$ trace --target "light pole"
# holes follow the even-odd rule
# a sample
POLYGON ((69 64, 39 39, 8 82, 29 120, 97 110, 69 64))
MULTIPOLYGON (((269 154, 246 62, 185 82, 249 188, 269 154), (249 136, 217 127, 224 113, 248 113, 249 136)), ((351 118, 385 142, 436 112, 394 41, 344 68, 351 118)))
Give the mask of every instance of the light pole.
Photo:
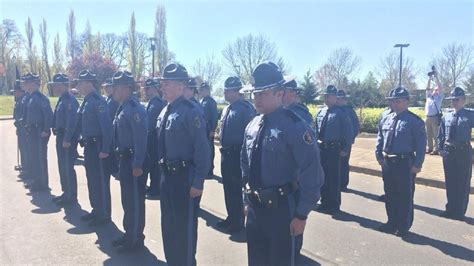
POLYGON ((402 62, 403 48, 405 48, 409 46, 411 44, 396 44, 395 43, 394 48, 400 48, 400 60, 399 77, 399 87, 403 86, 402 85, 402 62))
POLYGON ((156 39, 153 37, 149 38, 149 39, 151 43, 152 57, 152 78, 154 78, 155 70, 155 66, 154 61, 156 45, 155 46, 156 39))

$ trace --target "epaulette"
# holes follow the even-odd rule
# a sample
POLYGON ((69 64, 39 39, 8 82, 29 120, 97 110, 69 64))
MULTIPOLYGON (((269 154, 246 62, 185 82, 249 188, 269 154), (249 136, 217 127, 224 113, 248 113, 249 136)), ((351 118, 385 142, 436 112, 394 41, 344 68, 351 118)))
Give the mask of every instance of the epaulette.
POLYGON ((285 108, 283 109, 286 114, 288 114, 293 121, 296 122, 302 121, 302 118, 293 111, 287 108, 285 108))

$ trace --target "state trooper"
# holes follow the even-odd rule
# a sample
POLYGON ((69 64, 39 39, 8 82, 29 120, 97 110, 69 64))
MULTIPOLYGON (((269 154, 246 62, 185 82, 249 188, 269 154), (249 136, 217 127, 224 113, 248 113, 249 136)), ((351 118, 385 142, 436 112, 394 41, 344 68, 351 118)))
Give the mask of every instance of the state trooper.
POLYGON ((210 85, 204 82, 199 87, 198 92, 201 99, 200 105, 202 106, 204 114, 204 118, 206 123, 206 132, 208 136, 209 142, 211 149, 211 166, 209 172, 208 177, 212 178, 214 175, 213 171, 214 169, 214 163, 215 151, 214 144, 215 132, 217 127, 218 115, 217 104, 215 100, 211 97, 210 92, 210 85))
POLYGON ((78 127, 81 137, 80 142, 84 147, 84 160, 90 204, 92 208, 92 212, 84 214, 81 218, 86 221, 90 221, 89 226, 98 226, 110 222, 111 213, 110 190, 110 176, 105 173, 104 162, 111 152, 112 146, 112 122, 110 119, 109 109, 104 99, 98 92, 98 83, 95 74, 86 69, 81 71, 77 78, 77 88, 84 97, 84 99, 78 111, 79 117, 78 127))
POLYGON ((346 191, 349 183, 349 176, 350 168, 349 163, 351 152, 352 146, 354 143, 356 138, 359 133, 360 129, 360 125, 358 117, 352 105, 348 104, 347 98, 350 98, 350 95, 347 95, 345 91, 340 88, 337 92, 337 104, 344 112, 349 118, 351 123, 351 127, 353 132, 353 137, 351 140, 347 156, 342 156, 341 159, 341 191, 346 191))
POLYGON ((40 85, 40 80, 38 75, 33 73, 29 73, 21 77, 21 85, 29 94, 26 104, 26 110, 24 114, 24 118, 27 137, 27 146, 29 162, 29 170, 30 174, 33 179, 33 182, 25 186, 33 191, 41 191, 50 190, 49 185, 49 181, 47 155, 47 145, 49 141, 53 114, 49 100, 46 96, 39 91, 40 85))
POLYGON ((323 175, 320 163, 319 152, 314 135, 305 121, 293 112, 283 107, 282 102, 284 91, 282 86, 285 81, 279 69, 275 64, 269 62, 258 65, 253 72, 254 83, 252 91, 254 95, 255 106, 259 115, 252 120, 246 127, 244 141, 241 152, 241 166, 245 187, 244 199, 246 219, 248 259, 249 265, 293 265, 295 258, 295 236, 303 234, 307 217, 320 195, 320 188, 323 182, 323 175))
MULTIPOLYGON (((378 133, 382 131, 382 126, 386 117, 393 112, 393 105, 392 101, 388 101, 388 107, 381 113, 378 124, 377 125, 377 131, 378 133)), ((385 194, 383 194, 378 197, 378 200, 383 201, 385 200, 385 194)), ((391 89, 387 95, 390 97, 392 96, 394 89, 391 89)))
POLYGON ((205 129, 205 123, 199 106, 184 97, 184 92, 187 88, 189 79, 187 71, 182 65, 172 63, 165 68, 160 82, 163 98, 169 103, 161 112, 157 120, 158 140, 158 154, 162 171, 162 175, 160 196, 163 244, 166 260, 169 265, 196 265, 195 257, 197 238, 197 218, 204 180, 208 173, 210 165, 210 149, 205 129))
POLYGON ((122 206, 124 211, 123 222, 125 233, 122 237, 112 242, 113 246, 118 247, 117 251, 120 253, 133 252, 144 248, 145 204, 145 197, 146 177, 144 173, 146 164, 148 125, 147 114, 144 108, 140 103, 133 95, 136 84, 133 75, 127 71, 119 71, 114 74, 112 82, 114 92, 113 97, 120 105, 116 113, 114 121, 114 141, 115 151, 119 164, 119 170, 122 206))
MULTIPOLYGON (((105 100, 109 109, 110 120, 113 121, 119 106, 119 103, 114 99, 113 94, 112 82, 112 78, 107 78, 102 85, 104 89, 106 94, 105 96, 105 100)), ((113 151, 104 161, 104 173, 109 179, 111 175, 118 179, 118 164, 117 159, 113 151)))
POLYGON ((318 138, 319 147, 321 151, 321 163, 324 170, 325 182, 321 189, 321 204, 318 211, 328 214, 334 214, 340 211, 341 199, 341 183, 340 166, 342 158, 348 155, 353 138, 353 132, 350 120, 343 110, 337 104, 337 88, 330 84, 323 93, 326 107, 322 108, 317 114, 316 119, 316 130, 318 138))
POLYGON ((301 103, 299 95, 300 91, 297 87, 297 84, 294 77, 285 76, 285 80, 286 80, 283 86, 285 89, 285 93, 283 97, 283 105, 287 108, 291 110, 301 117, 303 120, 307 122, 310 127, 314 126, 313 125, 313 119, 311 114, 306 106, 302 103, 301 103))
POLYGON ((185 88, 184 93, 184 97, 188 99, 198 106, 200 110, 203 114, 204 116, 204 111, 200 103, 196 98, 197 90, 198 87, 197 82, 195 78, 190 78, 188 82, 188 86, 185 88))
MULTIPOLYGON (((27 96, 26 92, 17 83, 14 88, 13 92, 15 103, 13 112, 14 124, 16 130, 17 140, 17 144, 19 155, 20 160, 17 171, 18 169, 20 172, 19 177, 23 178, 27 176, 27 165, 26 161, 27 153, 27 146, 26 133, 24 125, 23 117, 25 109, 25 99, 27 96)), ((19 78, 16 82, 20 82, 19 78)))
POLYGON ((255 115, 255 111, 244 101, 242 95, 239 91, 242 87, 242 83, 238 77, 230 77, 226 79, 224 86, 224 95, 225 99, 229 104, 224 108, 220 119, 221 123, 219 137, 221 145, 220 151, 221 155, 221 170, 227 214, 227 218, 216 225, 230 233, 235 233, 241 231, 244 227, 242 192, 242 175, 240 161, 240 153, 243 142, 245 128, 255 115))
POLYGON ((384 183, 385 199, 385 205, 388 218, 388 222, 380 226, 379 230, 386 233, 394 233, 400 237, 406 236, 413 222, 413 200, 416 174, 420 172, 425 157, 426 137, 426 133, 424 121, 416 115, 408 110, 409 102, 409 93, 404 87, 397 87, 387 99, 392 102, 393 112, 386 117, 377 136, 376 157, 379 163, 382 167, 382 174, 384 183))
POLYGON ((54 95, 59 98, 54 111, 53 122, 53 134, 56 135, 56 148, 61 188, 63 192, 60 196, 54 197, 53 200, 56 204, 61 205, 73 204, 77 203, 77 177, 74 165, 76 159, 76 155, 78 140, 77 131, 76 131, 78 115, 77 110, 79 105, 77 100, 69 91, 69 87, 70 81, 67 75, 59 73, 53 76, 53 81, 50 83, 52 87, 54 95))
POLYGON ((152 79, 147 79, 144 85, 145 94, 148 100, 148 103, 146 108, 148 119, 148 133, 147 152, 150 159, 149 162, 149 167, 150 185, 147 189, 147 197, 154 197, 159 196, 161 175, 161 170, 158 161, 159 161, 157 149, 157 134, 156 125, 158 116, 166 105, 166 101, 161 98, 159 90, 159 83, 152 79))
POLYGON ((456 87, 450 92, 450 96, 445 99, 451 100, 451 106, 455 109, 447 114, 442 118, 440 129, 438 136, 439 144, 439 149, 443 158, 447 199, 446 210, 439 215, 446 218, 460 220, 464 221, 469 199, 470 184, 472 176, 472 160, 471 133, 474 126, 474 111, 464 108, 466 101, 466 96, 468 96, 462 88, 456 87))

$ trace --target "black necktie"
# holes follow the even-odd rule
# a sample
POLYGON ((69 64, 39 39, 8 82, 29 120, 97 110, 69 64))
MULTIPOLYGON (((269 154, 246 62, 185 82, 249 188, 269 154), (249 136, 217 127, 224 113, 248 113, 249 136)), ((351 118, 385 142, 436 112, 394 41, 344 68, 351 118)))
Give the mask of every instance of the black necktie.
POLYGON ((262 150, 264 135, 265 121, 266 117, 263 117, 259 124, 259 129, 256 138, 254 142, 251 161, 250 166, 250 177, 249 184, 252 189, 262 188, 262 150))
POLYGON ((329 109, 327 109, 325 116, 324 115, 323 119, 321 123, 321 126, 318 139, 323 140, 324 137, 327 124, 328 117, 329 113, 329 109))
POLYGON ((222 141, 224 136, 224 131, 225 129, 228 116, 229 113, 231 108, 231 106, 230 104, 227 108, 225 113, 224 114, 224 118, 221 124, 220 135, 220 139, 222 145, 222 141))
POLYGON ((386 152, 389 153, 392 151, 392 148, 394 140, 396 130, 396 126, 399 119, 396 115, 390 127, 390 130, 388 135, 387 138, 386 152))
POLYGON ((53 119, 52 124, 54 128, 58 128, 56 127, 57 111, 58 107, 61 101, 61 97, 56 104, 54 113, 53 114, 53 119))
POLYGON ((117 110, 115 114, 114 121, 113 120, 114 132, 114 138, 113 142, 115 147, 118 147, 118 122, 117 124, 118 117, 123 108, 123 107, 122 103, 117 110))
POLYGON ((450 128, 449 135, 448 139, 451 141, 455 141, 456 133, 458 122, 458 117, 459 117, 457 113, 455 113, 453 114, 454 118, 451 122, 450 128))
POLYGON ((167 124, 168 118, 170 114, 171 109, 169 105, 168 104, 165 108, 166 110, 160 125, 158 139, 159 137, 159 146, 158 148, 160 152, 161 150, 162 158, 159 159, 165 159, 166 155, 165 133, 167 124))

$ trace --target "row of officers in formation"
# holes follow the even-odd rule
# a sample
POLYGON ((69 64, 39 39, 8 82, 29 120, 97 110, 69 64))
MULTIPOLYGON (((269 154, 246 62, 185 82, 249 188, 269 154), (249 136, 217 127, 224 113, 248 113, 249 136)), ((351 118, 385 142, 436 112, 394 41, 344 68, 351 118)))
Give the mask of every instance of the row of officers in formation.
MULTIPOLYGON (((121 252, 133 252, 144 248, 145 198, 160 195, 162 238, 166 261, 171 265, 195 265, 198 212, 205 179, 213 175, 214 133, 218 125, 217 103, 210 97, 210 87, 205 83, 198 86, 181 64, 169 64, 159 80, 148 79, 143 87, 149 103, 144 108, 133 94, 137 83, 130 72, 119 71, 103 84, 108 97, 102 97, 96 75, 88 70, 81 71, 77 78, 77 90, 85 97, 80 105, 70 91, 70 78, 63 74, 55 75, 51 85, 59 99, 53 113, 48 98, 39 91, 40 81, 37 75, 29 73, 21 77, 21 86, 14 92, 17 100, 14 115, 21 155, 22 177, 33 181, 28 186, 32 191, 49 190, 48 179, 47 146, 51 131, 56 137, 56 147, 61 186, 63 194, 53 199, 58 205, 77 204, 77 177, 73 166, 77 156, 77 145, 84 147, 84 161, 91 211, 81 218, 94 227, 108 223, 111 217, 110 175, 116 176, 120 180, 124 235, 111 243, 121 252), (197 87, 202 98, 199 103, 194 97, 197 87), (146 187, 149 174, 150 186, 146 187)), ((347 102, 348 94, 330 85, 323 92, 325 105, 313 119, 306 106, 300 103, 296 80, 285 76, 273 62, 257 65, 252 75, 255 83, 244 87, 238 77, 229 77, 225 82, 224 96, 228 104, 222 112, 218 137, 220 142, 221 164, 227 218, 217 225, 232 234, 246 229, 249 265, 291 265, 300 253, 307 216, 320 200, 319 212, 333 215, 341 210, 341 191, 346 191, 349 181, 349 158, 352 145, 359 131, 357 115, 347 102), (253 94, 255 107, 242 96, 248 92, 253 94)), ((413 223, 414 180, 424 161, 426 142, 424 121, 408 110, 409 92, 400 87, 391 91, 387 98, 389 107, 380 120, 375 155, 382 168, 388 221, 380 227, 381 231, 404 237, 413 223)), ((466 98, 465 91, 457 87, 451 93, 453 112, 445 114, 438 138, 444 164, 448 202, 443 216, 462 220, 466 211, 472 170, 470 136, 474 123, 474 112, 463 108, 466 98)))

